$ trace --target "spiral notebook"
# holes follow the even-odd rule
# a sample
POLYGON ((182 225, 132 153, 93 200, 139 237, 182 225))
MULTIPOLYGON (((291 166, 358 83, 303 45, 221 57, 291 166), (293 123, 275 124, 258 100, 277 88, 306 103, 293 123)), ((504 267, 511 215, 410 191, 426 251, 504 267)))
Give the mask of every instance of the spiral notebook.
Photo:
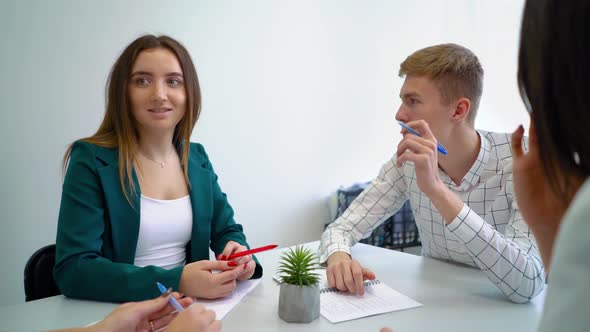
POLYGON ((396 291, 378 280, 369 280, 364 282, 365 286, 365 294, 362 296, 358 296, 340 292, 334 288, 322 288, 320 291, 320 311, 321 315, 333 323, 337 323, 390 312, 418 307, 422 306, 422 304, 396 291))

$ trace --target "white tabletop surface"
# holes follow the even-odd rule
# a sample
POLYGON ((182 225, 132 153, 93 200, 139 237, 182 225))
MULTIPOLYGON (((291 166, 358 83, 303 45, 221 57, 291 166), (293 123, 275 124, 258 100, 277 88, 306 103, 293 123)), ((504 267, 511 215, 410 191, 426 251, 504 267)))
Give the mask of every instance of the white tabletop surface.
MULTIPOLYGON (((350 331, 377 332, 381 326, 391 326, 395 332, 414 331, 426 332, 433 331, 517 331, 521 332, 535 331, 541 314, 545 291, 527 304, 515 304, 508 301, 504 296, 481 271, 472 268, 358 243, 353 249, 353 256, 376 273, 378 279, 404 294, 422 303, 423 307, 334 324, 321 317, 310 324, 292 324, 282 321, 278 316, 279 286, 272 280, 281 250, 273 250, 256 255, 265 269, 263 280, 223 321, 223 331, 350 331)), ((37 331, 85 325, 101 319, 116 306, 115 304, 76 300, 57 296, 20 304, 0 307, 0 331, 37 331)), ((305 245, 317 250, 318 242, 312 242, 305 245)))

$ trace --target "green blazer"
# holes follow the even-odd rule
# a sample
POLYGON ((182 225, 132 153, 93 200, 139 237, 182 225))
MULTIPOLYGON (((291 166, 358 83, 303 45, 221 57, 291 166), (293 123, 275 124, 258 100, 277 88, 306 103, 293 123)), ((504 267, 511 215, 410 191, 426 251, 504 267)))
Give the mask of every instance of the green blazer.
MULTIPOLYGON (((126 200, 120 185, 118 170, 118 150, 105 148, 79 141, 74 144, 63 186, 56 242, 57 247, 54 274, 55 281, 63 294, 70 297, 113 302, 140 301, 159 296, 157 281, 177 291, 183 266, 168 270, 154 266, 140 267, 133 265, 137 246, 140 221, 140 189, 135 172, 132 177, 138 192, 132 199, 133 206, 126 200)), ((216 175, 202 145, 190 142, 188 169, 190 185, 190 197, 193 213, 192 235, 186 249, 186 261, 191 262, 209 259, 209 246, 216 255, 222 252, 228 241, 234 241, 249 247, 241 225, 235 223, 232 209, 218 184, 216 175)), ((253 278, 261 278, 262 268, 255 257, 256 267, 253 278)))

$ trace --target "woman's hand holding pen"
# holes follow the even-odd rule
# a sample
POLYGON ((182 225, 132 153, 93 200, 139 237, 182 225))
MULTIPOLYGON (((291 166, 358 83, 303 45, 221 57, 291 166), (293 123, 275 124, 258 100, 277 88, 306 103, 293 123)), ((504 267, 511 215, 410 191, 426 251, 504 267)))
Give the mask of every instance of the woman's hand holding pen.
POLYGON ((171 295, 159 297, 155 299, 139 302, 133 302, 122 304, 114 310, 101 321, 87 327, 59 330, 54 332, 126 332, 131 331, 144 332, 159 331, 163 330, 171 332, 182 332, 186 331, 203 332, 218 332, 221 328, 221 322, 215 319, 216 315, 212 310, 208 310, 203 306, 199 304, 193 304, 190 297, 181 298, 178 293, 172 293, 171 295), (172 306, 168 305, 168 296, 173 296, 178 299, 178 303, 183 306, 185 310, 180 313, 175 310, 172 306))
MULTIPOLYGON (((85 330, 98 332, 107 331, 113 332, 124 331, 148 331, 157 330, 167 326, 176 317, 177 313, 168 303, 168 297, 158 297, 158 298, 146 301, 126 303, 118 307, 102 320, 99 322, 86 328, 85 330)), ((183 307, 189 307, 192 303, 192 299, 187 297, 182 299, 178 293, 174 293, 169 296, 174 296, 183 307)))
POLYGON ((255 261, 254 260, 250 260, 245 264, 243 266, 243 272, 239 275, 237 279, 240 280, 247 280, 251 278, 254 273, 256 265, 255 261))
POLYGON ((183 332, 187 331, 202 332, 217 332, 221 330, 221 321, 215 319, 217 315, 212 310, 208 310, 203 306, 198 304, 194 304, 178 315, 178 317, 172 321, 165 331, 170 332, 183 332))
MULTIPOLYGON (((238 275, 237 280, 247 280, 251 278, 254 273, 256 264, 251 255, 247 255, 230 260, 230 262, 235 262, 238 269, 242 268, 242 272, 238 275)), ((233 241, 229 241, 221 254, 217 256, 217 260, 225 261, 230 255, 248 250, 248 248, 238 243, 233 241)))
POLYGON ((202 260, 185 265, 180 279, 179 290, 186 295, 197 298, 214 299, 228 296, 233 292, 236 287, 236 280, 243 271, 234 261, 218 261, 202 260), (214 270, 222 271, 217 273, 213 273, 214 270))

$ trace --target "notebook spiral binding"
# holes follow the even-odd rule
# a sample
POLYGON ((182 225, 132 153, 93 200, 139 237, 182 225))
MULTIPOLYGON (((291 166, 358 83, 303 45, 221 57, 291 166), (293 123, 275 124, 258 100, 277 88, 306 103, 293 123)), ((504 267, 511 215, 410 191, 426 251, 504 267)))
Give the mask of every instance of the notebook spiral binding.
MULTIPOLYGON (((378 280, 366 280, 368 281, 364 281, 363 283, 365 287, 376 285, 382 283, 378 280)), ((320 290, 320 294, 328 293, 333 292, 341 292, 336 288, 324 288, 320 290)))

